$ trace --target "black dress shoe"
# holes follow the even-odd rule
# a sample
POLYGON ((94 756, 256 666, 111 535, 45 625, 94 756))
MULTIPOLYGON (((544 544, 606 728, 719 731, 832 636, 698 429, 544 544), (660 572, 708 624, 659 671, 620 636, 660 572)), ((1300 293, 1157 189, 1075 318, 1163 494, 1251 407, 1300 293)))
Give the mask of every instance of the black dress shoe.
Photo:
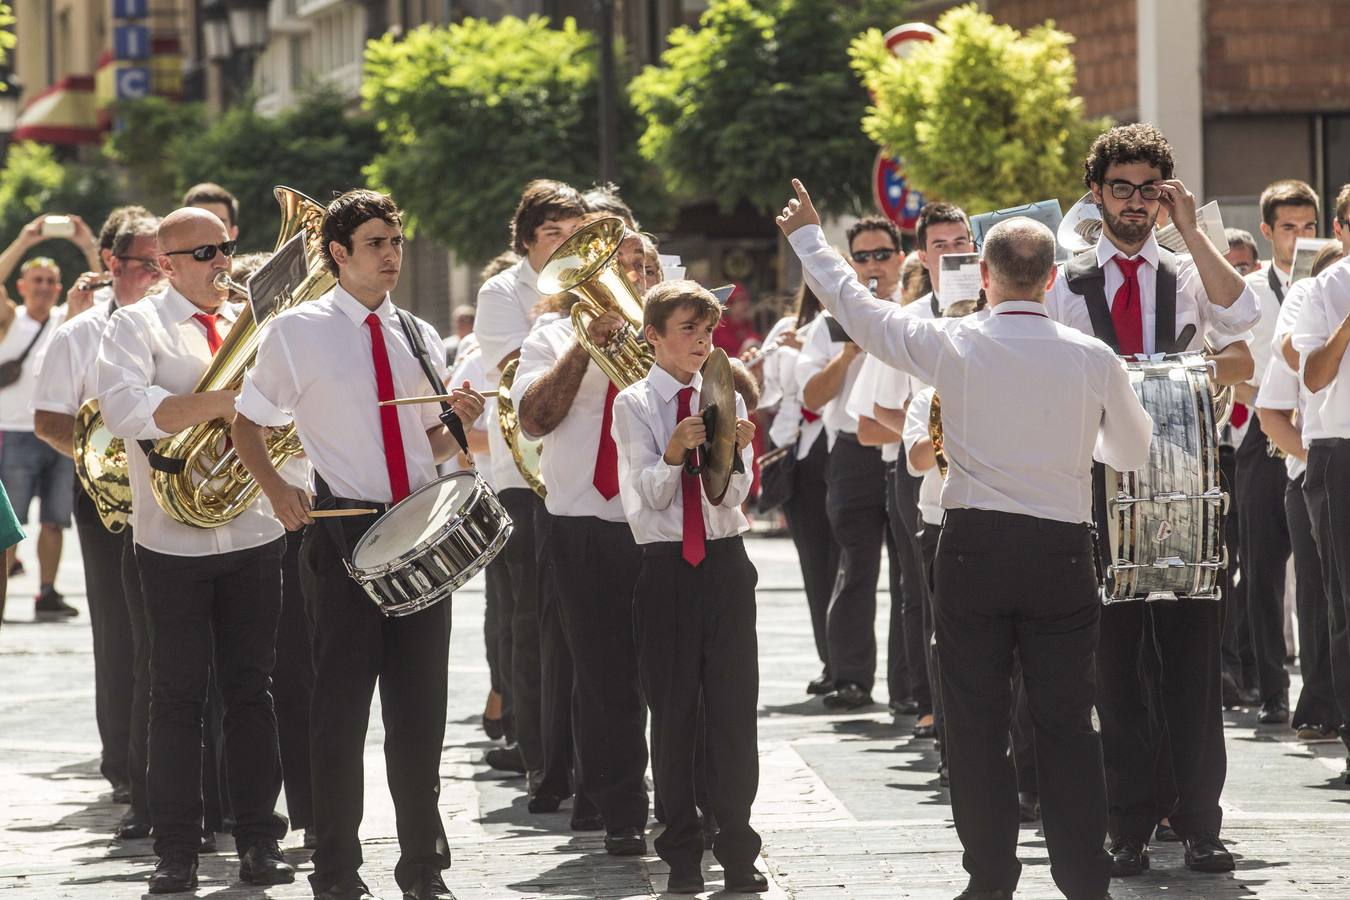
POLYGON ((1290 716, 1290 712, 1287 695, 1280 694, 1272 697, 1263 702, 1256 720, 1261 724, 1279 724, 1288 723, 1290 716))
POLYGON ((834 692, 825 696, 823 702, 827 708, 837 710, 855 710, 873 703, 872 696, 856 683, 839 681, 834 692))
POLYGON ((424 869, 417 877, 412 888, 403 892, 403 900, 456 900, 455 896, 445 884, 439 871, 432 869, 424 869))
POLYGON ((1158 842, 1177 842, 1181 841, 1181 837, 1167 824, 1160 822, 1155 829, 1154 840, 1158 842))
POLYGON ((919 704, 915 701, 911 699, 900 699, 898 700, 891 700, 888 705, 889 710, 893 715, 902 716, 917 715, 919 711, 919 704))
POLYGON ((827 671, 823 671, 820 676, 810 681, 807 686, 806 691, 808 695, 822 695, 830 693, 834 688, 834 680, 827 671))
POLYGON ((590 832, 603 831, 605 827, 603 817, 598 813, 590 815, 573 816, 569 825, 571 831, 578 832, 590 832))
POLYGON ((1186 867, 1194 871, 1216 873, 1232 871, 1235 867, 1234 859, 1217 835, 1213 833, 1207 833, 1182 839, 1185 847, 1184 858, 1186 867))
POLYGON ((1131 877, 1139 875, 1149 867, 1149 856, 1147 844, 1130 838, 1117 838, 1112 844, 1109 852, 1111 856, 1111 877, 1131 877))
POLYGON ((977 890, 968 888, 955 898, 955 900, 1012 900, 1013 895, 1012 891, 1003 889, 987 890, 977 890))
POLYGON ((352 880, 340 882, 320 892, 316 892, 314 900, 380 900, 371 894, 369 889, 358 877, 352 880))
POLYGON ((646 840, 637 828, 627 828, 607 833, 604 839, 604 845, 608 854, 616 856, 640 856, 646 853, 647 849, 646 840))
POLYGON ((251 884, 262 885, 291 884, 295 877, 295 868, 286 862, 276 840, 261 840, 248 849, 240 859, 240 880, 251 884))
POLYGON ((1259 704, 1261 700, 1259 692, 1256 688, 1244 688, 1239 691, 1239 698, 1241 705, 1248 706, 1253 706, 1259 704))
POLYGON ((666 893, 683 894, 698 894, 704 891, 705 885, 702 873, 698 868, 691 868, 687 870, 681 869, 672 869, 668 878, 666 889, 666 893))
POLYGON ((151 825, 148 819, 134 810, 129 810, 119 822, 114 834, 117 839, 126 840, 141 839, 149 837, 151 832, 151 825))
POLYGON ((203 830, 198 852, 200 854, 213 854, 218 852, 218 847, 216 837, 216 831, 212 828, 207 828, 203 830))
POLYGON ((1023 823, 1030 823, 1038 821, 1042 817, 1037 792, 1018 792, 1019 820, 1023 823))
POLYGON ((724 884, 726 892, 753 893, 764 892, 768 890, 768 882, 766 877, 752 866, 744 868, 735 868, 726 870, 724 884))
POLYGON ((505 726, 502 718, 490 718, 484 715, 481 721, 482 728, 487 737, 493 740, 497 740, 503 737, 505 730, 505 726))
POLYGON ((131 801, 131 787, 129 783, 125 782, 119 782, 112 785, 112 791, 111 796, 112 802, 120 804, 129 804, 131 801))
POLYGON ((526 774, 526 767, 519 749, 516 745, 510 745, 506 747, 494 748, 487 751, 484 756, 485 762, 494 770, 516 773, 522 775, 526 774))
POLYGON ((912 736, 916 739, 933 739, 936 735, 936 729, 933 723, 916 725, 912 731, 912 736))
POLYGON ((197 871, 198 864, 196 854, 184 851, 172 851, 159 858, 154 871, 150 876, 148 892, 152 894, 175 893, 195 890, 198 886, 197 871))
POLYGON ((938 772, 940 788, 949 788, 951 783, 949 769, 946 764, 940 764, 938 772))
POLYGON ((566 798, 550 793, 536 793, 528 800, 528 811, 535 814, 550 813, 556 812, 566 798))

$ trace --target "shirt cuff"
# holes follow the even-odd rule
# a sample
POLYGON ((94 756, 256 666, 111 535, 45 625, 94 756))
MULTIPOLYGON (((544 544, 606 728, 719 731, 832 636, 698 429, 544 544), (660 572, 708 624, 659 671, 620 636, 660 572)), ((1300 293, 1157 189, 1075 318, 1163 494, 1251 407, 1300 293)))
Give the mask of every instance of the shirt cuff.
POLYGON ((143 396, 138 405, 146 411, 144 418, 145 424, 134 436, 136 440, 157 440, 172 436, 172 432, 168 432, 159 428, 155 421, 154 415, 160 405, 167 399, 174 396, 173 392, 156 385, 149 385, 143 389, 143 396))
POLYGON ((78 411, 78 407, 73 407, 68 403, 57 400, 35 400, 33 404, 35 411, 41 411, 73 416, 77 415, 78 411))
POLYGON ((823 229, 820 225, 810 224, 798 229, 788 236, 789 243, 796 252, 811 248, 824 241, 823 229))
POLYGON ((237 412, 256 424, 265 427, 282 427, 291 423, 291 418, 278 408, 262 394, 251 378, 246 378, 242 388, 234 403, 237 412))

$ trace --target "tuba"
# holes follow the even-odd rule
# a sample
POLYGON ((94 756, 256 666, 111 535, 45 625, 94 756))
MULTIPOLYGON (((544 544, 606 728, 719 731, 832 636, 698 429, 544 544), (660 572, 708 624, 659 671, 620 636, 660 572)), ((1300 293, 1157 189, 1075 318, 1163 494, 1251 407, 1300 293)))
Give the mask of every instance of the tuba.
POLYGON ((643 324, 642 300, 623 268, 617 253, 626 227, 618 217, 606 217, 580 229, 555 250, 539 275, 539 291, 545 295, 570 291, 580 296, 570 310, 577 341, 620 390, 645 377, 653 364, 654 357, 642 334, 643 324), (597 345, 590 338, 588 326, 596 318, 611 310, 620 313, 625 322, 604 345, 597 345))
POLYGON ((77 413, 74 429, 74 468, 81 484, 94 503, 97 512, 105 528, 113 534, 122 532, 128 524, 132 507, 132 498, 125 444, 123 440, 114 436, 104 427, 97 399, 90 399, 83 404, 77 413))
POLYGON ((519 364, 519 358, 510 361, 502 372, 497 393, 497 413, 499 427, 517 468, 524 480, 539 497, 546 497, 547 491, 540 472, 540 460, 542 441, 528 439, 521 431, 518 417, 511 399, 511 389, 519 364))
MULTIPOLYGON (((218 527, 233 520, 253 503, 261 489, 238 458, 228 439, 229 422, 214 420, 196 425, 157 443, 153 454, 160 459, 151 468, 152 490, 164 513, 184 524, 202 528, 218 527)), ((297 190, 279 186, 273 189, 283 215, 276 248, 304 230, 309 264, 306 278, 275 305, 278 312, 321 296, 332 288, 336 279, 322 260, 320 229, 325 207, 297 190)), ((239 388, 256 355, 260 323, 255 322, 251 305, 246 305, 195 388, 196 392, 239 388)), ((303 451, 293 424, 272 431, 267 441, 270 460, 278 468, 303 451)))

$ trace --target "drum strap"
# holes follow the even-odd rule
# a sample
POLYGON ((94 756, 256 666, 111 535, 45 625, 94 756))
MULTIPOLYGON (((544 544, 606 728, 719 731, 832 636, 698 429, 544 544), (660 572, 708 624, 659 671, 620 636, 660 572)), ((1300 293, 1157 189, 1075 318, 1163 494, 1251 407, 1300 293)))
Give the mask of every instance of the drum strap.
MULTIPOLYGON (((1064 275, 1069 290, 1085 299, 1094 334, 1119 354, 1119 344, 1111 317, 1110 305, 1106 297, 1104 272, 1096 261, 1095 252, 1090 250, 1079 254, 1065 264, 1064 275)), ((1177 352, 1185 348, 1175 347, 1176 333, 1177 258, 1172 252, 1160 247, 1155 293, 1155 352, 1163 353, 1177 352)))
MULTIPOLYGON (((318 524, 327 530, 349 571, 352 557, 348 529, 362 529, 357 538, 378 518, 373 516, 353 519, 336 517, 322 519, 318 524)), ((361 508, 376 509, 382 513, 388 510, 389 505, 372 502, 351 500, 335 496, 328 484, 316 470, 314 474, 314 509, 344 509, 361 508)))
MULTIPOLYGON (((422 333, 413 316, 405 310, 396 308, 396 312, 403 330, 422 368, 431 388, 439 394, 447 393, 445 386, 432 364, 422 333)), ((466 433, 462 422, 447 402, 442 401, 440 419, 467 455, 469 453, 466 433)))

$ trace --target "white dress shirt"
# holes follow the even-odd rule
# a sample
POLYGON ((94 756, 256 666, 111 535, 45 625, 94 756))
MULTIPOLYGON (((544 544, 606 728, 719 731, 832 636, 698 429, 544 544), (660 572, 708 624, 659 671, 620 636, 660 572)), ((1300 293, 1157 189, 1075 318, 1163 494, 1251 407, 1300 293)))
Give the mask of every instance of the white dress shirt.
POLYGON ((1260 314, 1258 322, 1252 326, 1249 344, 1254 363, 1254 373, 1249 383, 1259 388, 1261 379, 1267 370, 1271 354, 1272 341, 1280 315, 1283 302, 1270 287, 1270 273, 1274 272, 1284 296, 1288 297, 1290 290, 1290 275, 1274 265, 1273 261, 1266 263, 1262 269, 1246 276, 1245 281, 1257 298, 1260 314))
POLYGON ((0 430, 34 432, 34 398, 37 375, 45 352, 57 331, 66 319, 68 309, 64 304, 51 309, 45 328, 30 316, 25 306, 19 306, 9 329, 0 344, 0 362, 17 359, 38 335, 37 340, 23 362, 19 378, 13 384, 0 389, 0 430))
MULTIPOLYGON (((803 414, 801 385, 796 378, 796 368, 801 356, 801 349, 786 346, 764 361, 766 390, 771 381, 781 394, 781 401, 768 435, 774 447, 784 447, 795 440, 797 458, 803 458, 809 454, 815 443, 825 431, 824 422, 818 415, 808 422, 803 414)), ((798 339, 804 346, 810 335, 823 319, 820 315, 798 330, 798 339)))
MULTIPOLYGON (((798 397, 804 396, 804 386, 844 349, 846 342, 832 340, 826 321, 830 317, 823 311, 813 321, 803 339, 803 346, 795 366, 794 376, 798 386, 798 397)), ((847 402, 865 357, 861 352, 850 361, 840 389, 818 412, 825 428, 829 449, 833 448, 836 436, 840 432, 855 434, 858 427, 858 418, 847 410, 847 402)))
MULTIPOLYGON (((1311 354, 1322 347, 1350 312, 1350 267, 1349 258, 1330 267, 1314 279, 1303 279, 1298 286, 1312 280, 1296 318, 1292 339, 1293 347, 1300 352, 1300 377, 1311 354)), ((1308 404, 1309 410, 1318 413, 1310 433, 1305 432, 1305 440, 1321 438, 1350 438, 1350 376, 1350 352, 1341 358, 1336 378, 1322 390, 1312 394, 1308 404)))
MULTIPOLYGON (((494 394, 500 382, 500 363, 521 348, 535 321, 534 309, 541 299, 537 284, 537 275, 526 258, 491 278, 479 289, 474 333, 481 349, 486 377, 487 394, 494 394)), ((498 491, 515 488, 530 489, 516 468, 507 444, 494 415, 487 428, 491 457, 492 483, 498 491)))
MULTIPOLYGON (((855 419, 864 416, 875 420, 875 405, 898 410, 902 409, 909 395, 909 377, 898 370, 886 365, 874 357, 867 356, 860 368, 846 403, 847 410, 855 419)), ((883 462, 893 462, 898 460, 901 447, 901 440, 880 444, 883 462)))
MULTIPOLYGON (((372 352, 372 338, 366 319, 373 312, 339 285, 315 301, 298 305, 276 316, 264 326, 254 367, 250 368, 236 403, 238 412, 260 426, 279 427, 293 420, 308 459, 336 496, 376 503, 390 503, 392 496, 385 451, 372 352)), ((435 459, 427 431, 440 424, 438 403, 396 406, 411 491, 437 478, 435 459)), ((397 398, 435 394, 405 335, 388 295, 373 313, 379 317, 397 398)), ((418 319, 428 349, 440 346, 432 326, 418 319)), ((446 374, 443 355, 431 352, 432 362, 442 380, 446 374)))
MULTIPOLYGON (((1295 421, 1301 429, 1308 394, 1297 374, 1280 361, 1272 358, 1262 379, 1255 403, 1257 409, 1296 410, 1298 415, 1295 421)), ((1306 468, 1306 464, 1296 457, 1287 454, 1285 461, 1288 478, 1297 478, 1306 468)), ((1306 450, 1307 440, 1302 442, 1306 450)))
POLYGON ((789 241, 801 259, 806 282, 867 352, 935 387, 941 396, 948 475, 942 494, 943 509, 970 508, 1009 512, 1058 521, 1092 522, 1091 464, 1094 457, 1122 472, 1138 469, 1147 462, 1153 424, 1131 386, 1125 366, 1103 342, 1047 318, 1042 303, 1004 301, 989 316, 925 322, 891 303, 874 299, 856 280, 852 270, 826 241, 818 225, 795 230, 789 241))
POLYGON ((922 478, 918 494, 918 506, 923 523, 933 525, 941 525, 943 518, 941 499, 943 481, 939 468, 935 465, 924 471, 917 470, 909 462, 909 454, 915 445, 930 438, 929 421, 934 391, 931 387, 925 387, 910 398, 902 434, 907 470, 911 475, 922 478))
MULTIPOLYGON (((1178 259, 1175 316, 1175 333, 1178 337, 1188 324, 1195 324, 1196 332, 1186 350, 1200 350, 1207 337, 1216 350, 1237 341, 1248 339, 1247 331, 1260 320, 1260 310, 1255 293, 1248 286, 1231 306, 1226 308, 1210 302, 1197 269, 1189 255, 1180 255, 1178 259)), ((1147 261, 1138 271, 1141 303, 1144 353, 1155 354, 1156 319, 1156 277, 1160 248, 1151 234, 1137 255, 1147 261)), ((1062 265, 1046 299, 1046 308, 1051 318, 1087 334, 1093 334, 1086 298, 1069 290, 1062 265)), ((1109 306, 1124 279, 1117 265, 1112 261, 1116 255, 1123 255, 1104 233, 1098 240, 1095 250, 1097 260, 1103 271, 1106 302, 1109 306)))
MULTIPOLYGON (((203 312, 171 287, 164 292, 115 311, 99 346, 95 387, 105 425, 112 434, 126 440, 133 505, 131 518, 135 543, 157 553, 184 556, 204 556, 252 548, 280 538, 285 532, 262 495, 250 507, 226 525, 205 529, 189 526, 172 519, 161 509, 151 490, 151 471, 145 453, 133 442, 143 440, 153 441, 170 436, 155 423, 154 414, 167 397, 192 393, 212 361, 204 325, 192 317, 203 312)), ((217 332, 223 340, 240 313, 239 305, 226 303, 217 308, 217 332)))
MULTIPOLYGON (((460 351, 457 355, 447 383, 451 387, 461 387, 466 380, 471 388, 485 395, 484 411, 472 424, 465 423, 466 431, 470 429, 485 431, 497 416, 497 403, 495 392, 489 393, 486 383, 486 374, 483 367, 481 351, 476 341, 471 341, 472 335, 468 335, 460 343, 460 351)), ((491 453, 487 452, 476 454, 475 462, 485 480, 491 485, 491 453)), ((466 470, 458 462, 457 454, 439 468, 443 475, 466 470)))
MULTIPOLYGON (((588 360, 586 370, 571 406, 559 424, 544 440, 540 463, 542 478, 547 487, 546 508, 552 515, 596 517, 611 522, 625 522, 623 503, 619 494, 607 501, 594 486, 594 467, 600 440, 605 398, 611 381, 598 366, 588 360)), ((529 334, 521 349, 520 364, 512 388, 512 400, 518 411, 524 395, 531 385, 550 371, 554 365, 574 344, 574 329, 570 318, 560 318, 540 326, 529 334)), ((506 462, 515 469, 508 452, 506 462)))
MULTIPOLYGON (((637 544, 679 541, 683 539, 682 465, 668 465, 663 457, 678 420, 678 393, 686 386, 656 364, 646 378, 621 391, 614 402, 613 435, 619 450, 619 484, 624 512, 637 544)), ((740 507, 752 484, 753 446, 740 449, 745 471, 740 474, 733 473, 721 504, 713 507, 700 487, 705 537, 708 541, 737 536, 750 528, 740 507)), ((698 413, 702 374, 696 374, 690 384, 695 390, 690 399, 690 411, 698 413)), ((736 393, 736 417, 747 418, 743 397, 736 393)))
POLYGON ((96 366, 99 348, 111 318, 113 301, 109 290, 107 299, 95 302, 91 308, 61 324, 48 344, 37 372, 32 405, 35 410, 74 416, 85 402, 96 396, 95 386, 96 366))

